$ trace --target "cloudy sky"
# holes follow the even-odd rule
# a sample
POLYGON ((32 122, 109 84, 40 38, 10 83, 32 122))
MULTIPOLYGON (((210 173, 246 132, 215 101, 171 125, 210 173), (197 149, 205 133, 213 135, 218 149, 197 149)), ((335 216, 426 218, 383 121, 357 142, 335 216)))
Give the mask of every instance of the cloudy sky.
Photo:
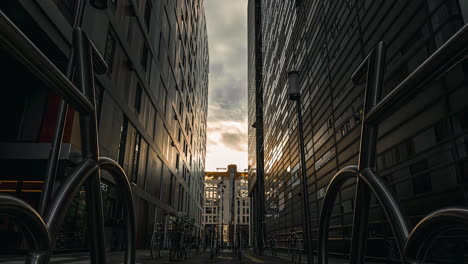
POLYGON ((238 164, 238 171, 243 171, 247 166, 247 0, 205 0, 205 8, 207 23, 210 59, 209 98, 206 171, 216 171, 216 168, 226 168, 228 164, 238 164))

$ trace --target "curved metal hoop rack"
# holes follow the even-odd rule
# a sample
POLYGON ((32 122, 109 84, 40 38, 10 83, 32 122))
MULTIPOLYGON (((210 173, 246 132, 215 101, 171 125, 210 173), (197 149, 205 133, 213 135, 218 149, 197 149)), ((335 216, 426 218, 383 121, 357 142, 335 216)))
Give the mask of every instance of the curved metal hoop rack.
MULTIPOLYGON (((107 171, 112 176, 121 192, 125 212, 124 216, 126 224, 126 241, 125 264, 135 263, 135 223, 133 198, 130 184, 124 171, 114 160, 99 156, 99 148, 94 85, 94 74, 104 74, 107 69, 106 63, 85 33, 81 29, 84 11, 87 0, 76 0, 77 5, 73 30, 73 41, 66 73, 65 75, 26 37, 4 13, 0 10, 0 47, 28 69, 33 74, 62 98, 50 154, 41 198, 38 212, 21 199, 5 194, 0 194, 0 215, 5 215, 11 217, 24 229, 27 239, 31 242, 32 248, 27 257, 26 263, 48 263, 67 212, 75 196, 85 184, 87 188, 86 197, 88 208, 88 226, 91 263, 99 264, 106 263, 104 236, 104 228, 100 182, 100 170, 107 171), (72 106, 80 115, 80 130, 82 154, 82 161, 53 194, 52 192, 62 141, 68 105, 72 106), (77 88, 72 82, 73 77, 76 77, 77 88)), ((106 1, 90 0, 93 7, 104 10, 107 6, 106 1)))
POLYGON ((324 198, 320 214, 318 236, 318 260, 320 264, 327 264, 328 228, 334 204, 341 187, 349 179, 357 179, 350 259, 351 264, 365 263, 366 246, 370 200, 371 194, 375 195, 389 222, 403 263, 412 263, 423 260, 427 254, 431 244, 437 236, 451 230, 468 230, 468 210, 463 208, 449 208, 436 211, 430 214, 423 219, 411 230, 408 222, 396 199, 373 170, 375 162, 378 127, 380 122, 395 112, 401 106, 408 102, 421 88, 440 77, 467 58, 468 52, 468 25, 466 25, 399 85, 382 100, 381 96, 385 59, 385 45, 382 41, 374 48, 352 76, 352 81, 357 85, 366 85, 362 123, 359 160, 358 165, 345 167, 337 173, 329 184, 324 198))

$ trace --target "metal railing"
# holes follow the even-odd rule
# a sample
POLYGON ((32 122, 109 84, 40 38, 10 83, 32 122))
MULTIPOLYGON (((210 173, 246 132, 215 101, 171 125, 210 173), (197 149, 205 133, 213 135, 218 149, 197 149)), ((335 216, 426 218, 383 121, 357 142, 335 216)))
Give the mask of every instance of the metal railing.
MULTIPOLYGON (((73 30, 73 40, 66 76, 26 37, 4 13, 0 10, 0 47, 25 67, 48 87, 58 94, 62 99, 50 154, 38 212, 21 199, 4 194, 0 194, 0 214, 11 218, 23 228, 26 237, 33 247, 26 258, 26 263, 48 263, 52 254, 67 212, 75 196, 80 190, 82 186, 86 185, 86 196, 88 208, 88 226, 91 263, 106 263, 103 213, 100 180, 100 170, 107 171, 113 178, 121 192, 125 212, 124 216, 126 224, 126 240, 125 263, 135 263, 135 225, 133 197, 130 184, 124 171, 114 160, 99 156, 99 148, 95 98, 94 75, 106 73, 107 65, 88 37, 81 29, 86 0, 76 0, 77 5, 73 30), (82 161, 55 191, 53 187, 62 141, 68 104, 72 106, 79 113, 82 161), (78 87, 70 80, 75 76, 78 87)), ((91 4, 97 8, 102 9, 106 7, 105 1, 91 0, 91 4)))
POLYGON ((320 214, 318 236, 318 259, 320 264, 328 263, 327 249, 328 243, 328 230, 334 204, 341 187, 350 179, 357 179, 350 259, 351 264, 364 263, 365 258, 370 200, 371 194, 375 195, 384 212, 393 232, 401 259, 405 263, 423 260, 426 256, 431 244, 437 236, 451 230, 468 230, 468 210, 464 208, 450 208, 438 210, 424 218, 411 230, 408 222, 398 202, 381 179, 373 170, 375 162, 379 123, 386 118, 396 112, 399 107, 407 103, 420 90, 431 82, 439 78, 466 58, 468 54, 468 25, 466 25, 458 32, 399 85, 385 97, 381 99, 385 58, 385 44, 381 42, 375 47, 353 75, 351 80, 357 85, 366 84, 361 135, 359 159, 358 165, 345 167, 336 174, 329 184, 324 198, 320 214))

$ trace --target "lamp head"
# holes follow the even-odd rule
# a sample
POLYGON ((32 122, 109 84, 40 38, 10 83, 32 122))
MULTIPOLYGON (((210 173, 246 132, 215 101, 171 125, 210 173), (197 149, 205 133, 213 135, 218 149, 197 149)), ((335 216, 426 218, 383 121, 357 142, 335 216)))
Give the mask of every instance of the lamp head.
POLYGON ((108 0, 90 0, 90 4, 95 8, 100 10, 104 10, 107 9, 108 5, 108 0))
POLYGON ((299 72, 295 70, 291 71, 289 71, 288 74, 289 89, 288 91, 289 99, 294 101, 299 99, 300 95, 299 76, 299 72))

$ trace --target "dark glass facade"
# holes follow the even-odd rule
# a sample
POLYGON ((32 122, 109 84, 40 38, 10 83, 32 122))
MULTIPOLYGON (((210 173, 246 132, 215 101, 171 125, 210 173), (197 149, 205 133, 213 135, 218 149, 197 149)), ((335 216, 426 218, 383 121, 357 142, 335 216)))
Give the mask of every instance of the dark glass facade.
MULTIPOLYGON (((109 66, 107 73, 95 77, 98 110, 100 154, 118 161, 124 169, 132 183, 137 219, 137 248, 147 247, 156 221, 168 228, 170 220, 181 211, 194 220, 200 232, 203 209, 204 168, 206 152, 206 128, 209 61, 206 25, 203 0, 188 1, 184 0, 110 0, 108 10, 100 11, 87 4, 83 27, 109 66)), ((4 120, 0 137, 0 163, 6 172, 0 176, 0 191, 18 195, 35 206, 39 199, 49 146, 55 127, 59 98, 40 83, 12 58, 0 50, 3 85, 5 92, 1 109, 4 120)), ((65 71, 72 35, 71 23, 73 19, 76 1, 58 0, 48 2, 47 1, 5 1, 0 4, 0 8, 42 51, 60 70, 65 71)), ((124 244, 122 210, 119 192, 108 175, 103 172, 102 190, 104 205, 107 250, 121 249, 124 244)), ((80 145, 78 113, 69 108, 57 184, 69 173, 80 159, 80 145)), ((64 242, 59 242, 59 249, 86 248, 86 234, 83 223, 86 218, 86 207, 85 200, 82 194, 74 203, 64 226, 64 242)), ((2 219, 1 230, 16 238, 15 229, 9 228, 8 220, 2 219)), ((19 242, 10 247, 22 246, 21 238, 17 238, 19 242)))
MULTIPOLYGON (((266 218, 266 236, 277 234, 278 247, 286 248, 287 235, 292 227, 302 231, 302 222, 300 187, 300 161, 295 104, 287 99, 287 71, 299 70, 309 195, 312 220, 313 247, 316 248, 318 216, 327 185, 338 170, 348 165, 356 165, 359 149, 364 86, 355 86, 349 77, 379 41, 385 41, 387 48, 383 96, 391 91, 467 22, 468 7, 465 1, 452 0, 378 1, 362 0, 328 1, 291 1, 261 1, 261 40, 254 44, 262 50, 263 123, 265 175, 265 208, 278 208, 279 219, 266 218)), ((379 125, 376 170, 400 202, 412 224, 434 210, 449 206, 467 206, 467 119, 468 103, 464 99, 468 93, 467 67, 460 63, 439 79, 429 84, 403 107, 379 125)), ((349 182, 341 191, 335 205, 330 227, 330 252, 340 254, 349 252, 354 204, 355 182, 349 182)), ((398 259, 398 253, 390 228, 378 203, 372 198, 367 256, 388 259, 398 259)), ((454 260, 461 255, 449 238, 442 238, 433 251, 433 257, 444 256, 454 260)), ((255 106, 249 104, 249 114, 255 106)), ((253 93, 249 93, 249 100, 253 100, 253 93)), ((254 155, 249 145, 249 155, 254 155)))
POLYGON ((262 248, 262 242, 261 238, 264 231, 263 225, 264 199, 264 173, 263 166, 264 162, 263 139, 263 109, 262 64, 262 40, 261 21, 262 13, 260 0, 249 0, 248 3, 248 163, 249 185, 249 195, 251 198, 251 210, 252 214, 250 243, 255 249, 262 248))

